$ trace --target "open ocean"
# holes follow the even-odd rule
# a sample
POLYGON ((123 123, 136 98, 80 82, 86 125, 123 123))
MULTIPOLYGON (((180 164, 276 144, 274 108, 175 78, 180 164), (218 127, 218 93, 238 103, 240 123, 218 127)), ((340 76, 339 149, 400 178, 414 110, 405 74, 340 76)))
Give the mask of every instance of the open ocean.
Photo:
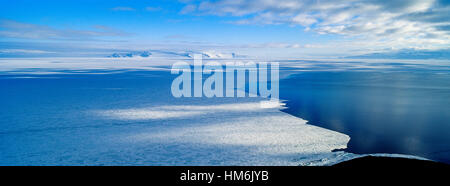
POLYGON ((349 135, 351 139, 345 151, 361 154, 376 153, 395 153, 415 155, 443 162, 450 163, 450 67, 446 61, 436 65, 428 64, 426 63, 416 64, 401 63, 395 62, 365 64, 365 68, 351 68, 361 66, 359 62, 347 63, 348 69, 341 63, 323 65, 319 63, 312 67, 294 69, 301 72, 291 74, 288 78, 281 80, 280 85, 280 99, 286 100, 288 109, 283 111, 304 119, 310 124, 340 132, 349 135))

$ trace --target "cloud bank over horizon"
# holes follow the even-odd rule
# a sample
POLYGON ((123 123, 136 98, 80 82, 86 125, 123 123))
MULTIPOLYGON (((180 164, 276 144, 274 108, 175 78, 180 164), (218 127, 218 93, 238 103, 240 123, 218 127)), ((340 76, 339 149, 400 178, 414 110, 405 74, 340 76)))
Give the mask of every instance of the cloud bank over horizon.
POLYGON ((104 57, 115 52, 136 52, 150 50, 162 50, 174 52, 185 51, 203 52, 212 50, 222 53, 235 53, 241 55, 268 58, 309 58, 357 56, 367 54, 407 50, 448 52, 450 48, 450 2, 443 0, 412 0, 408 1, 398 0, 387 1, 373 0, 221 0, 198 1, 194 0, 168 1, 112 1, 100 0, 96 3, 87 0, 58 2, 45 0, 40 1, 18 0, 13 3, 1 3, 0 10, 0 57, 25 56, 63 56, 67 55, 78 56, 93 56, 104 57))
POLYGON ((312 31, 321 34, 337 34, 356 38, 367 41, 374 45, 384 45, 387 47, 392 47, 439 48, 449 44, 450 38, 450 2, 446 1, 428 0, 413 0, 409 1, 397 0, 388 1, 370 0, 307 0, 303 1, 293 0, 256 0, 248 1, 220 0, 218 1, 205 1, 197 3, 188 4, 181 12, 187 14, 226 16, 231 16, 238 17, 238 20, 231 22, 235 24, 251 24, 274 25, 278 24, 299 25, 303 26, 306 31, 312 31))

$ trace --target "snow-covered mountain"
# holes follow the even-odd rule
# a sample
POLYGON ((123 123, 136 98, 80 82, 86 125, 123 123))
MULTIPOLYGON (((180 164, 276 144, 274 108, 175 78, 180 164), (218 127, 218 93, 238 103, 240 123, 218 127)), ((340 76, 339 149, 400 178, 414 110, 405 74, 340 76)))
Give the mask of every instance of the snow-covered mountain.
POLYGON ((203 58, 208 59, 230 59, 239 57, 243 57, 245 56, 241 56, 234 53, 224 53, 213 51, 200 51, 202 52, 194 51, 180 51, 182 52, 176 51, 154 50, 145 50, 147 51, 143 51, 121 52, 117 52, 112 54, 106 57, 115 58, 138 58, 159 57, 166 57, 189 58, 193 58, 195 54, 201 54, 203 58))
POLYGON ((149 57, 153 54, 147 51, 143 51, 145 52, 134 52, 118 53, 114 53, 111 55, 107 57, 116 58, 126 58, 141 57, 145 57, 143 58, 149 57))
POLYGON ((236 54, 234 53, 222 53, 214 51, 206 51, 202 52, 203 57, 214 59, 222 59, 227 58, 227 59, 231 58, 235 58, 236 56, 236 54))

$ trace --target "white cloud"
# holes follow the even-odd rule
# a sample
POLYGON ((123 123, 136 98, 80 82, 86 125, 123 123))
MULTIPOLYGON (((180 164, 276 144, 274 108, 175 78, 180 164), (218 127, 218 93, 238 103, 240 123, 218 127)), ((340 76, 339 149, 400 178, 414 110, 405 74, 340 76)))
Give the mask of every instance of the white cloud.
POLYGON ((55 53, 53 52, 40 50, 36 50, 20 49, 2 49, 1 51, 0 49, 0 53, 19 53, 36 54, 44 54, 55 53))
POLYGON ((180 12, 182 14, 186 14, 194 12, 197 10, 197 6, 195 5, 188 5, 184 7, 180 12))
POLYGON ((306 14, 300 14, 298 15, 294 17, 293 16, 292 22, 295 23, 305 26, 308 26, 313 24, 317 22, 317 21, 313 16, 306 14))
POLYGON ((95 25, 92 30, 65 29, 58 29, 43 25, 32 24, 19 22, 11 20, 0 20, 0 37, 15 38, 38 39, 60 39, 79 40, 92 39, 97 37, 108 36, 124 36, 128 34, 112 28, 100 25, 95 25))
POLYGON ((184 8, 190 10, 183 13, 192 13, 202 15, 207 14, 221 16, 233 16, 239 19, 233 23, 242 24, 280 24, 299 25, 304 26, 306 31, 313 31, 322 34, 335 34, 359 39, 371 43, 384 43, 390 47, 401 46, 414 47, 431 48, 440 45, 450 43, 450 17, 448 13, 450 10, 450 6, 443 1, 433 0, 411 0, 407 1, 401 0, 382 1, 378 0, 306 0, 302 1, 294 0, 242 0, 238 1, 232 0, 221 0, 201 2, 196 4, 191 2, 184 8))

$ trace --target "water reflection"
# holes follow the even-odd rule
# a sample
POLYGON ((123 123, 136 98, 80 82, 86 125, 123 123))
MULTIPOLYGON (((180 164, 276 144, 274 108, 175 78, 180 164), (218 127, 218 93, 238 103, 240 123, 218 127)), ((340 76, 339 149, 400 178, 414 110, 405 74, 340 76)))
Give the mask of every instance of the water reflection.
POLYGON ((299 72, 280 81, 280 93, 281 99, 285 99, 289 108, 283 111, 307 120, 312 124, 344 133, 350 135, 351 139, 347 150, 356 153, 400 153, 417 155, 432 159, 450 163, 450 73, 441 67, 433 68, 427 65, 404 68, 406 65, 397 65, 396 70, 374 69, 366 71, 346 70, 339 71, 329 70, 314 70, 299 72))

